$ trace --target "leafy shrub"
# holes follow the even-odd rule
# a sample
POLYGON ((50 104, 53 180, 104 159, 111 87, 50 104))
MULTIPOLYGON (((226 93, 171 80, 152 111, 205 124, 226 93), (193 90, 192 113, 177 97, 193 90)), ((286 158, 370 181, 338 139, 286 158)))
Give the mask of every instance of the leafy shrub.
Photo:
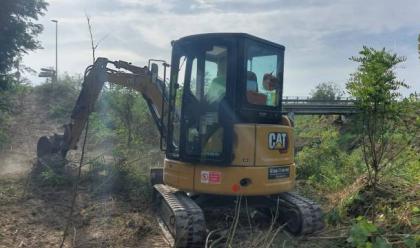
MULTIPOLYGON (((353 224, 350 230, 350 235, 348 239, 348 242, 352 243, 355 247, 360 248, 365 248, 372 247, 372 242, 376 242, 376 240, 373 241, 372 238, 373 236, 378 234, 378 228, 371 222, 365 219, 364 217, 360 216, 355 219, 353 224)), ((379 239, 378 242, 383 243, 383 239, 379 239)), ((387 246, 378 246, 381 247, 389 247, 387 246)))
MULTIPOLYGON (((0 110, 0 149, 4 148, 4 147, 8 142, 9 141, 8 128, 9 119, 10 117, 8 112, 0 110)), ((0 97, 1 99, 1 95, 0 97)))
POLYGON ((95 146, 101 144, 101 143, 113 140, 115 137, 115 132, 113 132, 114 125, 113 125, 110 114, 104 113, 94 112, 90 115, 89 120, 89 130, 90 128, 89 142, 90 144, 95 146))
POLYGON ((107 162, 102 158, 89 162, 89 170, 85 178, 96 183, 91 184, 96 186, 92 189, 95 194, 99 196, 106 193, 117 193, 127 197, 128 199, 146 202, 150 199, 150 189, 148 167, 140 167, 137 163, 124 160, 111 162, 107 162))
POLYGON ((80 90, 82 79, 80 76, 71 76, 66 74, 59 78, 58 82, 53 84, 49 83, 45 83, 41 85, 36 87, 35 89, 44 100, 48 108, 48 113, 50 117, 62 121, 69 119, 72 110, 75 105, 76 100, 80 90))
POLYGON ((140 93, 120 87, 113 87, 112 89, 104 91, 97 105, 97 113, 96 118, 100 118, 102 124, 97 126, 96 125, 98 133, 104 134, 103 130, 108 129, 105 133, 111 131, 115 134, 117 149, 123 149, 121 150, 132 149, 137 150, 142 149, 147 146, 150 147, 157 147, 159 143, 157 138, 157 129, 153 120, 149 112, 148 106, 140 93))
POLYGON ((52 169, 48 167, 45 167, 45 168, 41 173, 39 176, 39 179, 42 185, 55 187, 66 186, 70 185, 71 181, 72 181, 70 177, 68 175, 62 174, 56 172, 52 169))
MULTIPOLYGON (((355 247, 360 248, 392 248, 391 242, 387 240, 387 233, 384 232, 384 230, 378 227, 370 221, 361 216, 360 216, 353 220, 353 221, 347 241, 355 247)), ((407 235, 402 236, 402 241, 397 243, 402 243, 408 248, 412 248, 419 247, 416 245, 420 244, 420 235, 411 235, 407 234, 407 235)))
MULTIPOLYGON (((303 179, 307 179, 313 184, 327 190, 337 190, 354 181, 363 171, 361 164, 360 148, 349 151, 343 150, 340 146, 342 136, 339 133, 338 128, 328 124, 329 119, 312 117, 311 119, 307 119, 310 124, 310 128, 298 131, 297 135, 304 139, 309 140, 302 150, 297 153, 296 158, 298 173, 298 178, 303 179)), ((349 137, 343 136, 347 139, 349 137)))
POLYGON ((9 136, 8 132, 10 127, 9 126, 10 119, 13 114, 18 111, 23 107, 22 101, 25 94, 30 90, 30 86, 16 82, 12 77, 7 77, 8 82, 1 82, 3 83, 0 87, 0 149, 7 145, 9 141, 9 136))
POLYGON ((420 158, 419 147, 409 146, 405 150, 401 152, 400 158, 399 158, 392 164, 390 166, 389 170, 385 174, 386 177, 395 178, 400 178, 414 184, 420 182, 420 158))

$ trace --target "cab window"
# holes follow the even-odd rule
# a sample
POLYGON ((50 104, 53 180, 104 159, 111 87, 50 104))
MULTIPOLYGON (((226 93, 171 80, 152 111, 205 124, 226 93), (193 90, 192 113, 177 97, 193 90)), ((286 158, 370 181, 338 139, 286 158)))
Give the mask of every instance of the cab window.
POLYGON ((281 78, 280 71, 281 73, 281 55, 277 49, 266 45, 252 42, 248 42, 246 46, 246 79, 244 80, 246 85, 246 98, 248 103, 256 105, 274 106, 278 106, 279 104, 281 85, 279 78, 281 78))

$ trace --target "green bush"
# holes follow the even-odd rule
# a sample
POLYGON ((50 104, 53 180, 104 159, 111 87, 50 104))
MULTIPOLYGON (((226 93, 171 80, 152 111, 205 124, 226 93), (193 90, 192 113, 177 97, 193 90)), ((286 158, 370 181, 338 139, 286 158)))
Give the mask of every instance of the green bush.
POLYGON ((341 138, 348 139, 350 138, 347 136, 340 135, 338 127, 333 126, 328 118, 323 118, 314 117, 310 118, 305 118, 307 122, 310 126, 306 129, 302 128, 296 132, 299 139, 303 139, 305 144, 302 150, 297 153, 296 160, 299 179, 308 179, 314 185, 326 190, 337 190, 342 188, 346 185, 353 182, 363 171, 360 149, 354 149, 348 152, 340 146, 341 138))
POLYGON ((378 227, 371 222, 362 217, 355 218, 355 220, 350 230, 350 237, 348 238, 348 242, 352 243, 354 247, 361 248, 368 248, 373 247, 384 248, 391 247, 387 240, 380 236, 378 227))
POLYGON ((7 91, 0 91, 0 149, 1 149, 7 144, 9 139, 8 134, 7 134, 11 108, 10 103, 10 93, 7 91))
POLYGON ((66 186, 70 185, 72 181, 70 177, 67 175, 55 172, 54 170, 48 167, 44 167, 46 168, 40 173, 38 180, 39 178, 41 185, 46 186, 58 187, 62 186, 66 186))
POLYGON ((95 116, 96 119, 101 121, 101 125, 96 120, 97 125, 95 125, 97 136, 107 136, 110 132, 114 133, 115 143, 120 150, 139 150, 148 147, 159 147, 158 139, 156 139, 158 132, 154 122, 149 112, 148 106, 140 93, 119 87, 115 87, 104 91, 97 105, 97 113, 95 116))
POLYGON ((0 110, 0 149, 3 149, 9 141, 8 128, 9 118, 10 118, 8 113, 0 110))
POLYGON ((94 112, 90 115, 89 120, 89 142, 90 144, 95 146, 108 141, 113 141, 115 138, 115 133, 113 130, 113 126, 111 118, 110 120, 110 115, 105 113, 94 112))
POLYGON ((138 166, 138 163, 132 161, 120 160, 112 162, 106 162, 102 157, 93 161, 89 162, 89 169, 85 177, 85 179, 93 182, 91 190, 95 195, 99 196, 110 193, 118 193, 118 194, 126 197, 131 200, 146 202, 151 198, 150 190, 148 167, 144 167, 138 166))
POLYGON ((66 121, 70 118, 71 112, 74 107, 81 87, 82 79, 80 76, 71 76, 66 74, 59 78, 58 83, 45 83, 35 88, 35 91, 39 94, 41 98, 46 100, 44 102, 48 108, 49 117, 62 121, 66 121))
POLYGON ((0 149, 4 148, 8 143, 10 139, 9 138, 8 129, 9 131, 9 124, 11 117, 23 107, 22 101, 24 96, 31 88, 31 87, 25 84, 16 82, 12 77, 7 77, 8 81, 0 86, 0 149))
POLYGON ((399 159, 396 160, 385 173, 384 177, 396 178, 400 178, 405 180, 413 184, 420 182, 420 157, 419 148, 414 146, 406 148, 401 154, 399 159))

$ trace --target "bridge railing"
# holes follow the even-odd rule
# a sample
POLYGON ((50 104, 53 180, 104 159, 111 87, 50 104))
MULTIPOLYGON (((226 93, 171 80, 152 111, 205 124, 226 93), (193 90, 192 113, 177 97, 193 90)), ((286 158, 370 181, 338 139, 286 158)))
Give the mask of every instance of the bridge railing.
POLYGON ((301 104, 322 105, 330 104, 337 105, 354 105, 355 101, 355 99, 351 97, 337 97, 334 99, 330 99, 326 100, 322 99, 314 99, 310 97, 306 96, 284 96, 283 99, 283 103, 286 104, 301 104))

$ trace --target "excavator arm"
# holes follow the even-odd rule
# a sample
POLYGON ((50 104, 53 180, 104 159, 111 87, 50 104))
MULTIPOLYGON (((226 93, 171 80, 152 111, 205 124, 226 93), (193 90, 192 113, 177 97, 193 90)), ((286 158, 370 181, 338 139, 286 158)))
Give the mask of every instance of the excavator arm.
POLYGON ((168 94, 165 87, 165 83, 158 78, 157 74, 157 70, 151 70, 147 67, 138 67, 124 61, 110 61, 105 58, 98 58, 93 65, 87 67, 85 73, 81 91, 79 95, 71 115, 71 119, 70 123, 64 125, 64 134, 55 134, 52 136, 43 136, 38 140, 37 149, 37 154, 38 158, 51 155, 59 155, 64 159, 68 151, 72 149, 77 149, 77 144, 90 115, 94 109, 94 106, 105 83, 107 82, 125 87, 140 92, 146 101, 153 118, 162 136, 166 136, 166 128, 163 121, 165 110, 168 106, 168 94), (113 64, 116 69, 123 69, 128 72, 108 68, 108 64, 113 64))

